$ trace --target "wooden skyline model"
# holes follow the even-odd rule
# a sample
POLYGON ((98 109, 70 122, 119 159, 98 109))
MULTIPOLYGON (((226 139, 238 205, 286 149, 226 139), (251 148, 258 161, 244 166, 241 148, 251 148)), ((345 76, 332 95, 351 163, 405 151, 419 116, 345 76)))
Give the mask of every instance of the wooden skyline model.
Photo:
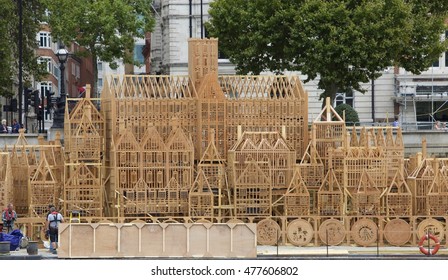
POLYGON ((422 153, 405 160, 401 129, 393 127, 346 127, 343 116, 339 116, 328 101, 322 111, 309 127, 308 120, 308 97, 299 78, 283 76, 218 76, 218 41, 214 39, 189 39, 189 76, 153 76, 131 75, 109 77, 98 100, 91 98, 89 85, 85 98, 78 99, 75 108, 65 113, 64 146, 58 137, 50 143, 40 138, 39 145, 29 145, 22 130, 15 145, 5 147, 0 154, 0 198, 3 205, 13 202, 20 217, 19 221, 36 239, 45 220, 48 204, 56 204, 68 221, 73 219, 74 211, 78 212, 81 222, 129 222, 235 223, 246 222, 257 223, 258 244, 273 245, 278 241, 298 246, 353 244, 372 247, 378 243, 395 246, 415 245, 420 237, 430 231, 446 244, 446 222, 448 215, 448 160, 427 157, 425 143, 422 153))

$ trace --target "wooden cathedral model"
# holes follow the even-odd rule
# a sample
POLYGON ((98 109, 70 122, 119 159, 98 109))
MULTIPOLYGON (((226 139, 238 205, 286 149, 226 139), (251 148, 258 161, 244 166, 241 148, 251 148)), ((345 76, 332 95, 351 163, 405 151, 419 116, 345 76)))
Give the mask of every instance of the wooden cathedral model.
POLYGON ((346 127, 344 116, 340 116, 327 99, 321 114, 308 126, 308 97, 299 78, 292 76, 218 76, 218 41, 214 39, 189 39, 189 76, 114 75, 107 78, 100 99, 91 98, 89 86, 84 98, 73 99, 77 105, 65 114, 64 146, 59 139, 47 143, 41 139, 39 145, 29 145, 22 130, 15 145, 5 147, 0 154, 0 198, 3 204, 13 201, 19 214, 35 233, 43 224, 48 204, 55 204, 67 218, 77 212, 82 222, 113 222, 258 223, 258 239, 260 244, 292 243, 296 246, 351 243, 366 247, 379 242, 395 246, 415 244, 420 230, 446 226, 448 215, 448 171, 446 161, 429 158, 425 155, 409 160, 404 158, 404 148, 401 129, 389 127, 346 127), (395 233, 406 232, 406 236, 395 233))

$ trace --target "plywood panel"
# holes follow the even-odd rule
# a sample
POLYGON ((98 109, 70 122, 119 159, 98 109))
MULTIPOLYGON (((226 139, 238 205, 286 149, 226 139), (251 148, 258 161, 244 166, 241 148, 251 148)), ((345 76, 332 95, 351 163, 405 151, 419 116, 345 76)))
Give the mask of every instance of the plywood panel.
POLYGON ((58 258, 86 258, 157 257, 256 257, 256 228, 255 224, 184 223, 173 223, 151 224, 140 223, 112 224, 67 224, 61 224, 60 233, 60 246, 58 254, 58 258))

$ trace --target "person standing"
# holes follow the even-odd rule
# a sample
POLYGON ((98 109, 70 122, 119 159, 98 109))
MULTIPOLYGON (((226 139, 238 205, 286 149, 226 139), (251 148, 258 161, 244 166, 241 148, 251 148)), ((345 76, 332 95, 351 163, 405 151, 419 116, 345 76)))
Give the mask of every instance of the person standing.
POLYGON ((51 207, 50 210, 51 213, 47 216, 46 228, 50 229, 49 230, 49 233, 50 241, 52 244, 51 246, 53 254, 57 254, 58 232, 58 230, 60 223, 63 223, 64 221, 62 214, 58 213, 55 208, 56 207, 51 207))
POLYGON ((9 234, 9 233, 13 231, 14 227, 14 222, 16 221, 17 217, 17 215, 14 209, 13 210, 13 205, 14 204, 10 203, 6 206, 8 207, 2 212, 3 230, 4 232, 9 234))
POLYGON ((17 121, 16 119, 13 120, 12 129, 12 133, 19 133, 20 125, 17 121))
POLYGON ((399 122, 397 118, 396 117, 393 123, 393 127, 398 127, 399 126, 399 122))
MULTIPOLYGON (((48 211, 46 215, 46 221, 48 221, 49 214, 50 216, 52 212, 51 213, 51 208, 56 207, 52 204, 49 204, 47 209, 48 211)), ((49 239, 49 232, 48 225, 47 227, 43 229, 44 233, 46 239, 49 239)), ((53 246, 52 242, 49 242, 49 251, 52 252, 53 250, 53 246)))
POLYGON ((0 129, 0 133, 8 133, 8 130, 7 123, 6 119, 3 119, 1 123, 0 129))

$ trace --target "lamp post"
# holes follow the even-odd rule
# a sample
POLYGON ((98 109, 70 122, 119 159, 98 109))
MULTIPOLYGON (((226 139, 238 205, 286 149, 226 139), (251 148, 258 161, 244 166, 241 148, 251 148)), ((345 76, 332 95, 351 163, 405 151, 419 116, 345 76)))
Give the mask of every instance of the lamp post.
POLYGON ((60 76, 61 80, 60 85, 60 95, 57 100, 57 107, 54 113, 53 124, 52 128, 63 128, 64 126, 65 103, 66 101, 65 84, 65 80, 64 76, 65 72, 65 64, 68 58, 69 54, 64 45, 60 43, 60 46, 56 54, 60 63, 60 76))

